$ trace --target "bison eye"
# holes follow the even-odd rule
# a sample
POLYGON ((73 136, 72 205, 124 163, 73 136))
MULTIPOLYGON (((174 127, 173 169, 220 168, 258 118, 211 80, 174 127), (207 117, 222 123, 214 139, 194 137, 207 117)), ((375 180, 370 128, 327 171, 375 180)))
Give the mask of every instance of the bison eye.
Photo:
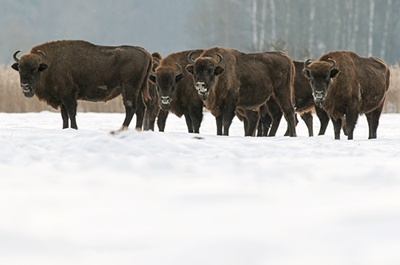
POLYGON ((37 68, 31 68, 30 71, 31 73, 35 73, 37 70, 37 68))

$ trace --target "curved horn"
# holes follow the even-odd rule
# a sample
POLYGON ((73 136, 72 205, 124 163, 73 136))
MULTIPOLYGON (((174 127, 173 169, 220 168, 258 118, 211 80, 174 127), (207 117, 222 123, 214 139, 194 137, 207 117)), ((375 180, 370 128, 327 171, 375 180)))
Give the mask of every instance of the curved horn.
POLYGON ((304 62, 304 68, 308 70, 309 70, 309 64, 311 64, 311 59, 308 59, 308 60, 304 62))
POLYGON ((217 53, 217 55, 219 58, 218 62, 216 63, 219 64, 220 64, 223 58, 221 54, 217 53))
POLYGON ((330 69, 331 70, 335 68, 336 68, 336 62, 332 59, 329 58, 328 61, 332 63, 332 65, 330 69))
POLYGON ((36 51, 41 54, 42 60, 42 64, 46 59, 46 55, 43 51, 39 50, 36 51))
POLYGON ((17 54, 22 51, 19 50, 17 51, 13 54, 13 58, 15 61, 15 62, 19 63, 19 59, 17 58, 17 54))
POLYGON ((188 55, 188 61, 191 63, 195 63, 194 59, 192 58, 192 54, 193 55, 195 51, 191 51, 188 55))
POLYGON ((177 75, 183 72, 182 66, 180 64, 176 63, 174 64, 178 66, 180 70, 176 72, 176 76, 177 75))

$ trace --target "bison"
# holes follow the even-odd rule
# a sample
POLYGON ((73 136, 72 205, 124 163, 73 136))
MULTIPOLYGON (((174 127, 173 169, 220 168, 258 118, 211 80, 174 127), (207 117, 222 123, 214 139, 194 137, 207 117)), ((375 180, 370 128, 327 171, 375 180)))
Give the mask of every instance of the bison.
POLYGON ((151 81, 156 84, 161 110, 169 111, 180 117, 184 115, 189 133, 199 133, 201 123, 203 116, 203 103, 194 87, 193 79, 190 74, 183 70, 189 63, 187 59, 189 54, 194 54, 198 55, 204 50, 188 50, 170 54, 161 60, 159 65, 150 76, 151 81))
POLYGON ((349 51, 333 51, 325 54, 315 61, 307 60, 304 64, 303 74, 308 78, 310 82, 315 103, 323 108, 328 114, 333 122, 335 139, 340 139, 340 131, 343 124, 348 140, 353 139, 353 134, 356 123, 360 114, 365 114, 369 128, 369 139, 377 138, 377 128, 389 85, 390 71, 386 63, 381 59, 374 57, 361 57, 356 53, 349 51))
MULTIPOLYGON (((157 118, 157 124, 159 131, 163 132, 165 127, 165 122, 168 115, 168 111, 162 110, 159 105, 159 99, 156 87, 156 84, 155 84, 149 80, 149 92, 152 99, 146 102, 146 110, 145 112, 143 128, 145 131, 150 130, 154 131, 154 126, 157 118)), ((156 68, 159 66, 162 56, 157 52, 152 53, 153 62, 152 73, 154 73, 156 68)))
POLYGON ((150 100, 148 88, 148 78, 152 65, 151 55, 143 48, 134 46, 101 46, 79 40, 62 40, 40 44, 32 48, 29 54, 24 54, 18 60, 17 55, 20 51, 15 52, 13 56, 15 62, 11 67, 19 72, 21 90, 26 97, 33 97, 34 95, 56 109, 60 107, 63 124, 62 128, 68 128, 70 119, 71 128, 78 129, 76 121, 77 100, 98 101, 108 101, 121 94, 126 112, 125 119, 120 130, 127 129, 137 109, 137 100, 150 100))
POLYGON ((245 136, 254 135, 257 127, 259 108, 271 100, 276 100, 283 112, 288 122, 290 132, 290 136, 296 136, 295 124, 293 86, 295 73, 293 61, 285 54, 280 52, 244 53, 234 49, 218 47, 214 47, 204 51, 201 55, 194 60, 189 55, 189 60, 193 62, 185 68, 192 74, 196 89, 206 106, 216 118, 218 135, 229 135, 229 128, 237 109, 247 117, 246 122, 250 127, 246 128, 245 136))
MULTIPOLYGON (((307 126, 309 136, 313 136, 313 119, 312 112, 315 111, 320 121, 320 129, 318 135, 324 135, 329 122, 329 116, 322 108, 315 104, 312 93, 312 90, 309 81, 302 73, 304 66, 304 62, 300 61, 293 61, 294 63, 296 72, 294 84, 295 104, 295 109, 307 126)), ((261 113, 261 115, 258 133, 259 136, 273 136, 276 132, 282 113, 278 105, 272 102, 268 104, 268 108, 261 113), (268 133, 268 131, 272 123, 274 125, 268 133)), ((285 135, 289 134, 288 129, 285 135)), ((297 125, 297 118, 296 123, 297 125)))

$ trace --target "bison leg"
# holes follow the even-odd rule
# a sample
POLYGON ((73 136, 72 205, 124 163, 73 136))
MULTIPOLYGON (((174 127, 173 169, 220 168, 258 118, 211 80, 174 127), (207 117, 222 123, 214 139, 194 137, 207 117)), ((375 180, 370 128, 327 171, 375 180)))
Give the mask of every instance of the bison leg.
POLYGON ((229 129, 233 120, 233 119, 235 116, 235 107, 232 105, 225 105, 224 109, 223 110, 223 116, 222 114, 223 119, 222 124, 223 122, 223 135, 228 136, 229 134, 229 129))
POLYGON ((268 132, 270 127, 272 123, 272 118, 270 114, 269 113, 265 113, 262 115, 260 115, 260 120, 259 120, 257 136, 268 136, 268 132))
POLYGON ((353 140, 353 135, 356 123, 357 123, 358 117, 359 116, 358 112, 354 111, 348 111, 346 114, 345 120, 346 120, 345 124, 345 128, 347 133, 347 139, 349 140, 353 140))
POLYGON ((69 119, 67 110, 65 106, 65 105, 62 104, 61 107, 61 114, 63 122, 63 129, 65 129, 69 127, 69 119))
POLYGON ((164 132, 166 124, 166 120, 169 114, 169 112, 164 110, 160 109, 160 111, 158 115, 157 121, 157 125, 160 132, 164 132))
POLYGON ((259 116, 259 112, 257 111, 249 110, 245 110, 245 120, 247 121, 247 125, 245 129, 245 136, 255 136, 255 134, 258 124, 260 118, 259 116))
POLYGON ((78 101, 74 98, 65 98, 64 97, 62 106, 64 106, 65 110, 63 112, 63 108, 62 108, 63 126, 67 125, 66 129, 67 127, 68 129, 68 121, 67 124, 64 120, 64 117, 69 116, 69 120, 71 121, 71 128, 76 129, 78 129, 76 121, 77 102, 78 101), (66 110, 66 115, 65 113, 66 110))
POLYGON ((193 133, 193 127, 192 120, 190 116, 188 111, 185 111, 184 115, 186 122, 187 128, 189 133, 193 133))
POLYGON ((143 127, 143 123, 146 107, 141 97, 138 98, 136 113, 136 124, 135 128, 137 131, 141 131, 143 127))
POLYGON ((304 113, 300 115, 302 119, 305 123, 307 127, 309 135, 311 138, 313 135, 313 117, 311 112, 307 112, 305 113, 304 113))
POLYGON ((275 100, 275 99, 272 98, 268 100, 267 104, 269 113, 272 117, 272 125, 270 130, 268 134, 268 136, 275 136, 279 126, 282 116, 282 111, 281 109, 275 100))
POLYGON ((189 108, 189 114, 191 118, 192 124, 193 129, 194 133, 199 133, 202 119, 203 119, 203 107, 201 106, 198 108, 192 108, 194 107, 189 108))
POLYGON ((329 121, 329 115, 321 108, 317 106, 315 106, 316 113, 320 121, 320 129, 318 135, 324 135, 326 131, 329 121))
POLYGON ((222 130, 223 124, 222 126, 223 122, 222 123, 223 119, 223 115, 221 114, 215 117, 216 121, 217 131, 217 135, 222 135, 222 130))
POLYGON ((373 139, 377 138, 377 130, 379 123, 379 121, 383 107, 383 105, 373 111, 366 114, 365 114, 366 116, 369 128, 369 138, 367 139, 373 139))
POLYGON ((332 121, 334 129, 334 136, 336 140, 339 140, 340 138, 340 133, 342 126, 342 121, 341 119, 337 119, 337 120, 332 119, 332 121))

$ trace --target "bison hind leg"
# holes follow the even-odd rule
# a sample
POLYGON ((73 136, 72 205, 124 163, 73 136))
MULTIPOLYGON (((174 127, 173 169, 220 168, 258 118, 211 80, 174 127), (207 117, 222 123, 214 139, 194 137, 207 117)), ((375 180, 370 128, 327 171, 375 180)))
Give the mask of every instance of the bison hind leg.
POLYGON ((369 128, 369 138, 367 139, 373 139, 377 138, 377 130, 379 123, 379 121, 383 107, 383 105, 373 111, 365 114, 366 116, 369 128))

